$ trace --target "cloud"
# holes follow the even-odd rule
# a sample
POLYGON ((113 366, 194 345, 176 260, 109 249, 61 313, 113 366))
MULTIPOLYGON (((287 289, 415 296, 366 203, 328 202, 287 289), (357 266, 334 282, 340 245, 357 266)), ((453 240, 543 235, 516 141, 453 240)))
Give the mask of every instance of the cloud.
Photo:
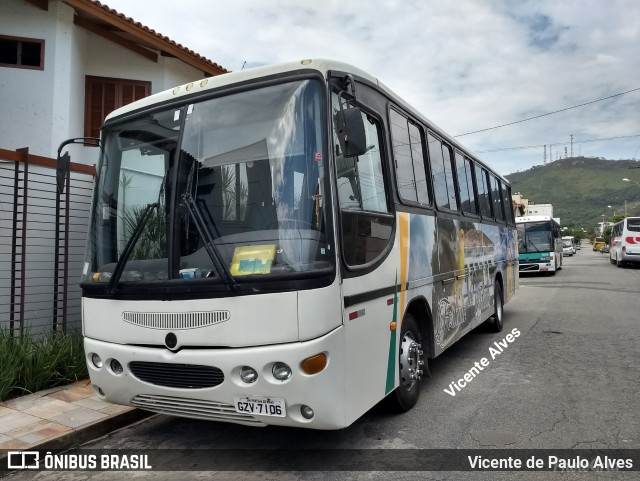
MULTIPOLYGON (((452 135, 490 127, 593 100, 640 86, 640 55, 636 54, 640 39, 640 2, 632 0, 564 2, 495 0, 491 1, 459 0, 454 2, 409 0, 301 2, 294 0, 224 2, 204 0, 156 0, 151 10, 146 2, 131 0, 107 0, 107 4, 231 70, 281 62, 313 57, 339 59, 369 72, 452 135)), ((473 150, 486 150, 513 146, 557 143, 574 135, 574 140, 640 133, 637 117, 640 98, 640 91, 615 100, 459 139, 473 150)), ((543 149, 480 155, 504 174, 543 162, 543 149)), ((581 152, 609 158, 631 157, 639 141, 634 139, 585 145, 581 152)))

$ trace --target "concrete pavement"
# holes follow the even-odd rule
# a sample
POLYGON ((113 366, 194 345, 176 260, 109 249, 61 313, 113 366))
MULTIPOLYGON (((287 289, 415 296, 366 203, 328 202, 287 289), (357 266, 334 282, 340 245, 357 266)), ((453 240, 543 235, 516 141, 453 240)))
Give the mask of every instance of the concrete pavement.
POLYGON ((66 449, 104 435, 114 430, 141 419, 151 416, 153 413, 130 407, 106 403, 98 398, 92 387, 89 379, 16 398, 0 403, 0 450, 11 449, 23 450, 34 449, 66 449))

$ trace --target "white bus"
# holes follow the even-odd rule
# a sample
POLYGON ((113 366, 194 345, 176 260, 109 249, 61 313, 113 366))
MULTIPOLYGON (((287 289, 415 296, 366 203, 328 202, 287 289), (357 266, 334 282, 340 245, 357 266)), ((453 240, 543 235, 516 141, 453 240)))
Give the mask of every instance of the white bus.
POLYGON ((488 318, 498 332, 503 326, 503 306, 518 288, 518 262, 509 183, 368 74, 347 65, 323 60, 305 61, 221 75, 150 96, 110 113, 102 128, 100 160, 82 283, 85 350, 91 381, 101 399, 166 414, 258 426, 271 424, 322 429, 346 428, 383 398, 396 411, 408 411, 417 401, 428 358, 435 357, 488 318))
POLYGON ((640 217, 627 217, 612 226, 609 256, 610 254, 610 262, 618 267, 622 267, 626 263, 640 263, 640 217))
POLYGON ((563 236, 562 238, 563 254, 566 255, 571 256, 576 253, 575 240, 574 236, 563 236))
POLYGON ((561 228, 558 222, 550 216, 541 216, 526 216, 516 218, 516 222, 518 238, 519 273, 533 273, 544 272, 553 275, 563 267, 563 238, 561 238, 561 228))

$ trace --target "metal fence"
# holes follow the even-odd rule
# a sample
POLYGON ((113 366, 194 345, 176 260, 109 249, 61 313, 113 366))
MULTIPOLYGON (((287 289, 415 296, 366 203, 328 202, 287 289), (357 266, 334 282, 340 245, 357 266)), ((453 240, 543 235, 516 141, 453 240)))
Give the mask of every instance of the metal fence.
POLYGON ((65 331, 79 328, 81 321, 81 294, 78 286, 82 270, 84 249, 95 170, 93 166, 71 163, 64 193, 58 195, 56 187, 56 163, 54 159, 29 154, 28 149, 10 150, 0 149, 0 329, 10 330, 13 335, 18 336, 27 331, 36 336, 54 331, 65 331))

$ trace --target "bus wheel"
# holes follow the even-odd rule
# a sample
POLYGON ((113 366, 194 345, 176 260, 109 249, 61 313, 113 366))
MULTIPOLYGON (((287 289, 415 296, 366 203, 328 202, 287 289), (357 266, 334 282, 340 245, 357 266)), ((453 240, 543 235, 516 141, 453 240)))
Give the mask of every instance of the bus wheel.
POLYGON ((619 268, 623 267, 623 265, 622 261, 620 261, 617 257, 616 259, 616 266, 619 268))
POLYGON ((500 283, 496 281, 494 289, 494 306, 495 310, 494 312, 492 325, 495 332, 501 332, 503 329, 503 299, 502 288, 500 283))
POLYGON ((424 354, 422 342, 422 336, 417 322, 412 314, 406 313, 403 321, 400 334, 399 359, 399 386, 387 397, 386 401, 388 409, 393 412, 405 412, 411 409, 417 402, 420 392, 420 384, 425 368, 424 354))

